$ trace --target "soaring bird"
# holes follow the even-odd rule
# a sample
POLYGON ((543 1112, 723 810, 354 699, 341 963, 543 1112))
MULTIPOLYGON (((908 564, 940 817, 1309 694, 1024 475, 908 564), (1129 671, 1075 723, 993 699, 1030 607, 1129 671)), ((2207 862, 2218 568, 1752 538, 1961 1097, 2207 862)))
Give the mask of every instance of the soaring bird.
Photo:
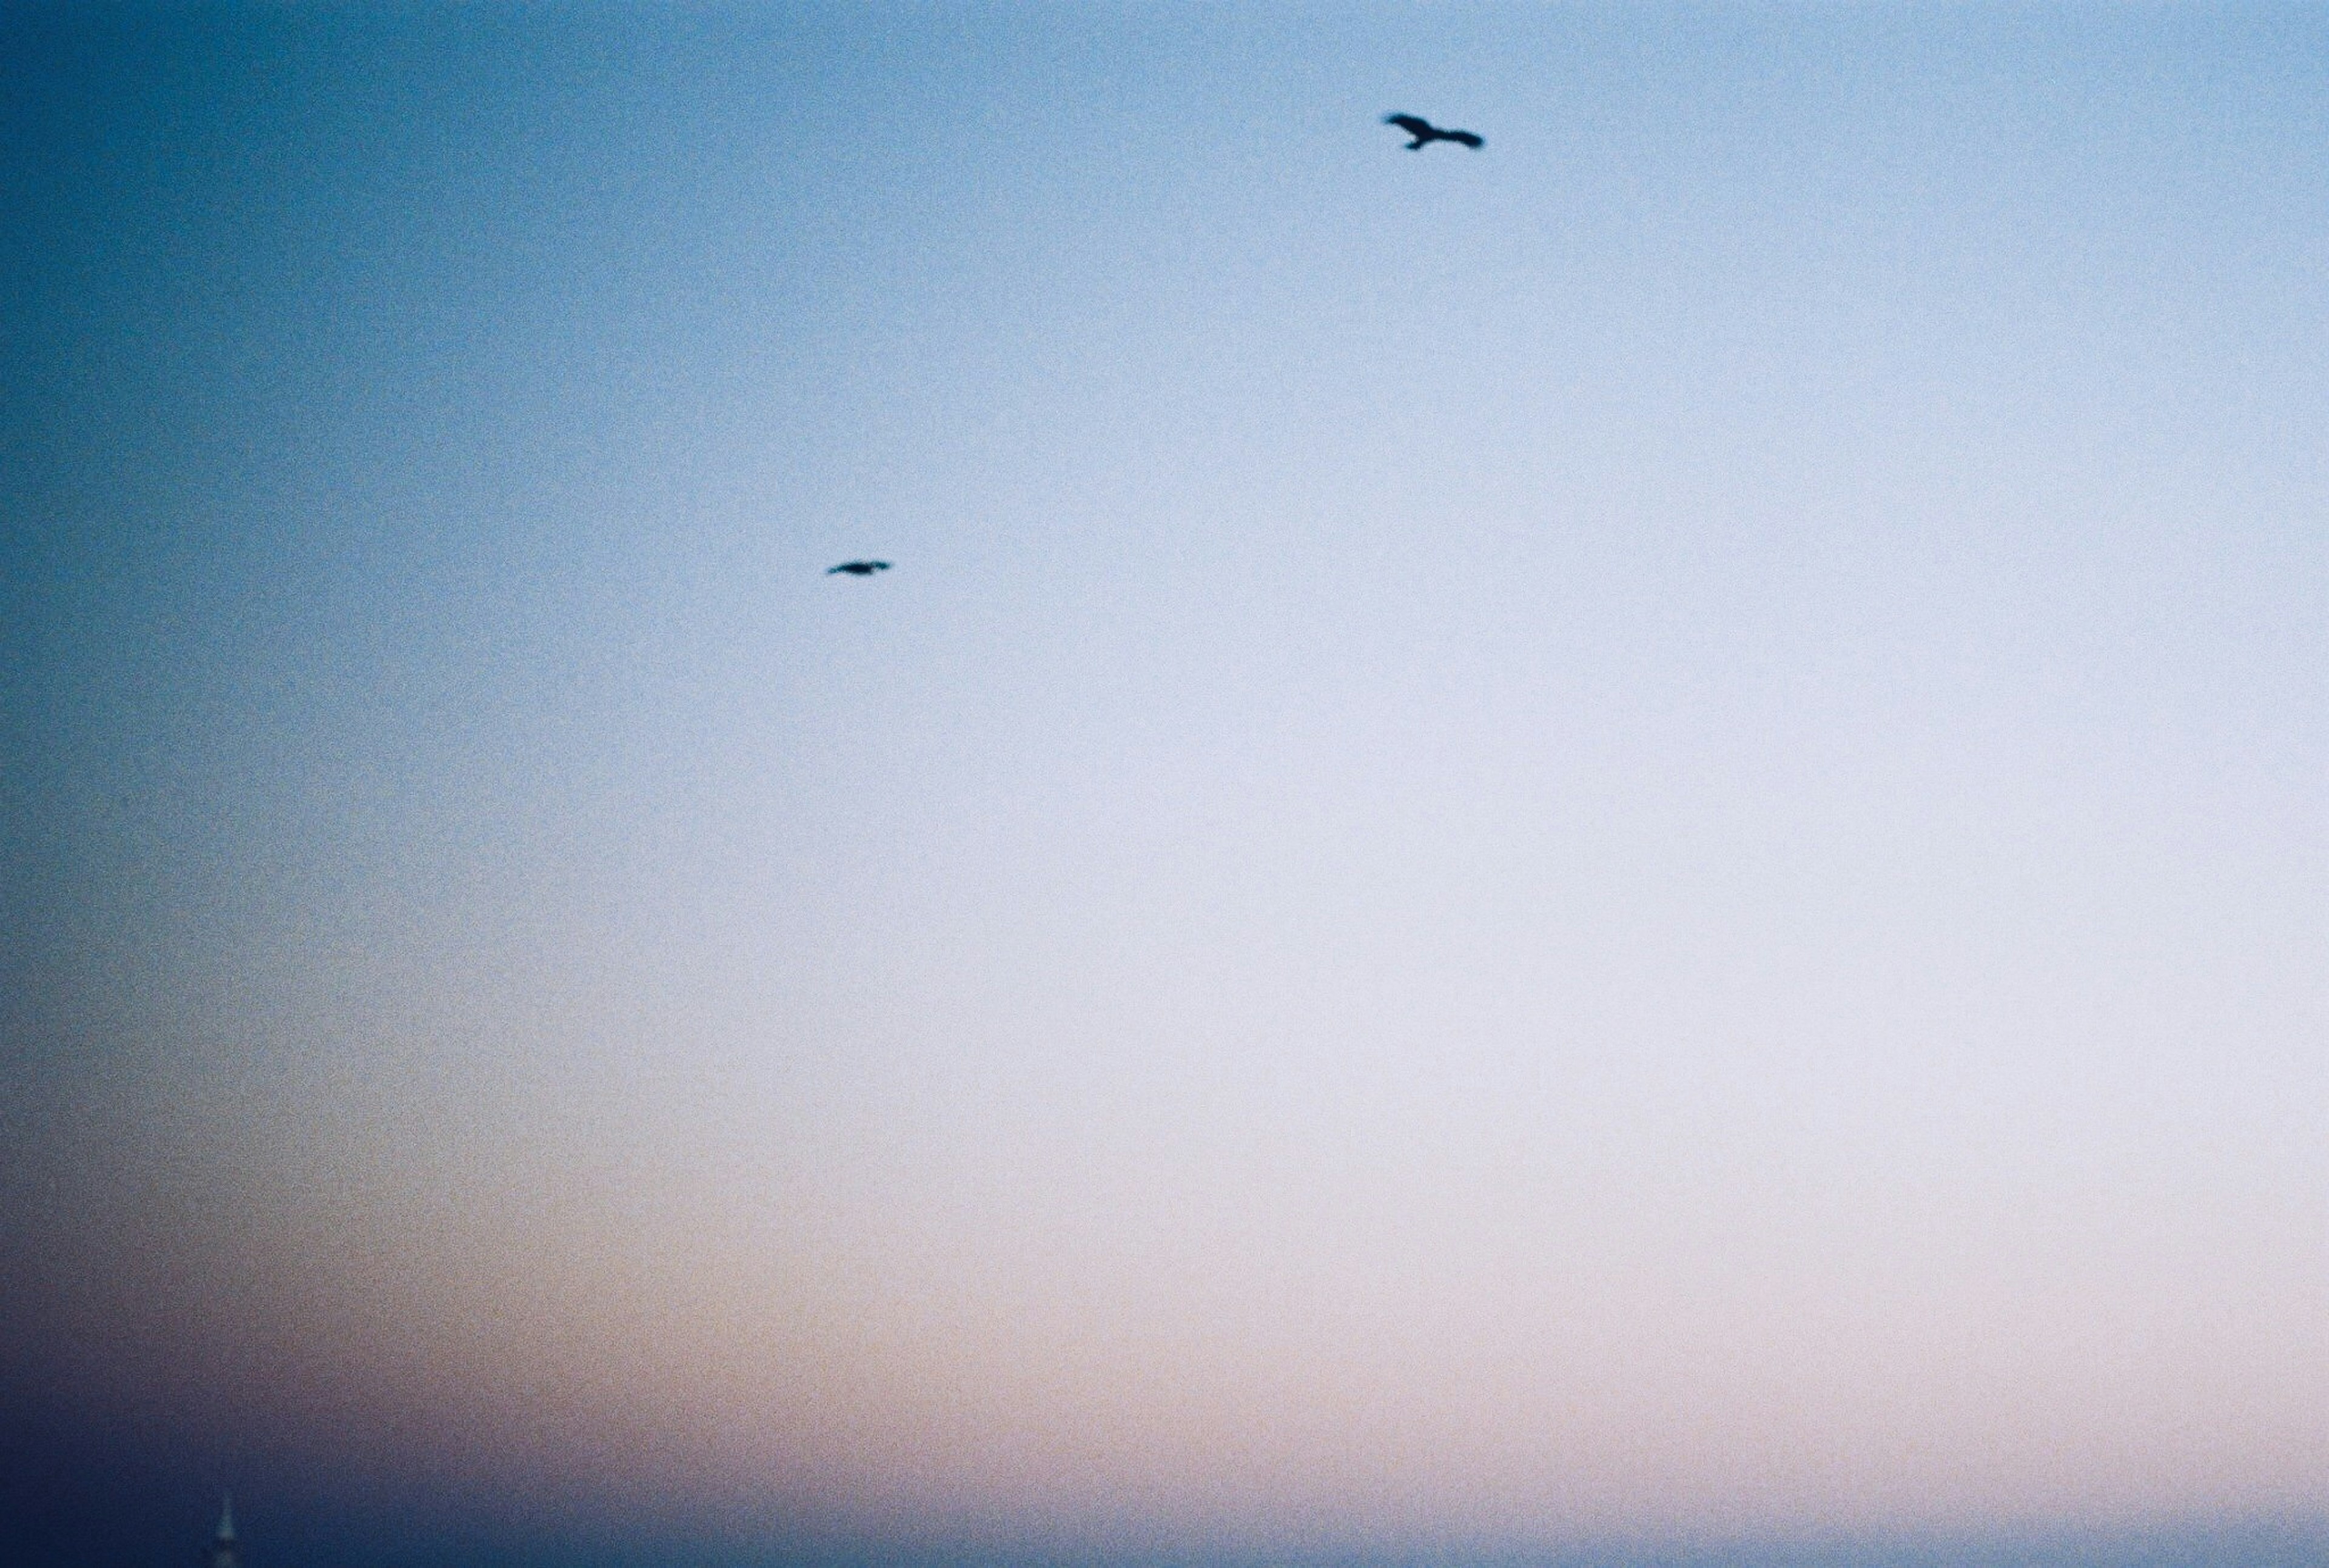
POLYGON ((1419 117, 1403 114, 1391 114, 1385 117, 1383 123, 1398 127, 1413 139, 1406 144, 1407 150, 1419 150, 1434 140, 1454 142, 1476 150, 1484 146, 1483 138, 1468 131, 1439 129, 1419 117))
POLYGON ((828 568, 826 575, 844 573, 863 577, 891 568, 891 563, 882 560, 853 560, 828 568))

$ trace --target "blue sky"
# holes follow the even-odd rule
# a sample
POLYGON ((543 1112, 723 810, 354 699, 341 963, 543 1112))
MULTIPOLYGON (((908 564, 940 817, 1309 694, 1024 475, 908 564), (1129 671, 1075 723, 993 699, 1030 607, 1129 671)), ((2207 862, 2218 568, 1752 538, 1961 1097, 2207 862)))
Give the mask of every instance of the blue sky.
MULTIPOLYGON (((610 1507, 654 1538, 1212 1542, 1225 1550, 1556 1550, 1587 1542, 2276 1528, 2329 1508, 2329 1078, 2322 1045, 2325 26, 2304 7, 1983 9, 17 10, 6 26, 5 768, 5 1263, 30 1286, 0 1310, 16 1454, 142 1454, 149 1489, 321 1473, 285 1492, 282 1539, 474 1490, 478 1531, 544 1542, 610 1507), (1400 151, 1391 109, 1479 130, 1487 148, 1400 151), (823 573, 863 554, 898 563, 865 583, 823 573)), ((24 1511, 57 1522, 107 1490, 97 1462, 42 1468, 24 1511)))

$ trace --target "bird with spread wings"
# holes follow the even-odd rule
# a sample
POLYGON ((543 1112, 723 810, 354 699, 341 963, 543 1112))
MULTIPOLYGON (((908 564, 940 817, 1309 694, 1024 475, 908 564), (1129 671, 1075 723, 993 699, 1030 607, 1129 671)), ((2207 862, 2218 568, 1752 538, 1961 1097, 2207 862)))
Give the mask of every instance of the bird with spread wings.
POLYGON ((1440 129, 1421 117, 1405 114, 1386 115, 1383 123, 1397 127, 1413 138, 1406 144, 1406 150, 1419 150, 1432 141, 1449 141, 1476 150, 1484 146, 1483 138, 1469 131, 1440 129))
POLYGON ((852 560, 828 568, 825 575, 844 573, 862 577, 869 577, 878 572, 891 569, 891 563, 882 560, 852 560))

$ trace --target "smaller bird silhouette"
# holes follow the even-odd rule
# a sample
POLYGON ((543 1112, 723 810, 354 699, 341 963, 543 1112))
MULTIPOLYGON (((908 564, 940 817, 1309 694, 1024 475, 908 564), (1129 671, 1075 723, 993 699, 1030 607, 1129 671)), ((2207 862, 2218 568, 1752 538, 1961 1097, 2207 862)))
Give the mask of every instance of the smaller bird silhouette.
POLYGON ((1483 138, 1473 133, 1462 130, 1445 130, 1436 127, 1421 117, 1404 114, 1392 114, 1385 116, 1383 123, 1398 127, 1413 139, 1406 144, 1406 150, 1419 150, 1432 141, 1454 142, 1476 150, 1484 146, 1483 138))
POLYGON ((853 560, 833 566, 827 569, 826 575, 844 573, 863 577, 891 569, 891 563, 882 560, 853 560))

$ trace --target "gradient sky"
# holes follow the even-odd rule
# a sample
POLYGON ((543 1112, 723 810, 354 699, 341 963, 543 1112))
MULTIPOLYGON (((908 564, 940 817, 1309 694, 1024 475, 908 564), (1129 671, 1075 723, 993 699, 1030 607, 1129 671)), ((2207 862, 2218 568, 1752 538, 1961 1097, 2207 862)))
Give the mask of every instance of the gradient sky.
POLYGON ((174 1561, 231 1484, 252 1538, 314 1567, 589 1538, 608 1552, 984 1540, 1002 1551, 1527 1552, 1617 1541, 2242 1538, 2329 1542, 2329 16, 2318 7, 121 9, 12 5, 0 14, 5 339, 0 1378, 11 1514, 42 1561, 174 1561), (1390 109, 1479 130, 1487 148, 1401 152, 1390 109))

